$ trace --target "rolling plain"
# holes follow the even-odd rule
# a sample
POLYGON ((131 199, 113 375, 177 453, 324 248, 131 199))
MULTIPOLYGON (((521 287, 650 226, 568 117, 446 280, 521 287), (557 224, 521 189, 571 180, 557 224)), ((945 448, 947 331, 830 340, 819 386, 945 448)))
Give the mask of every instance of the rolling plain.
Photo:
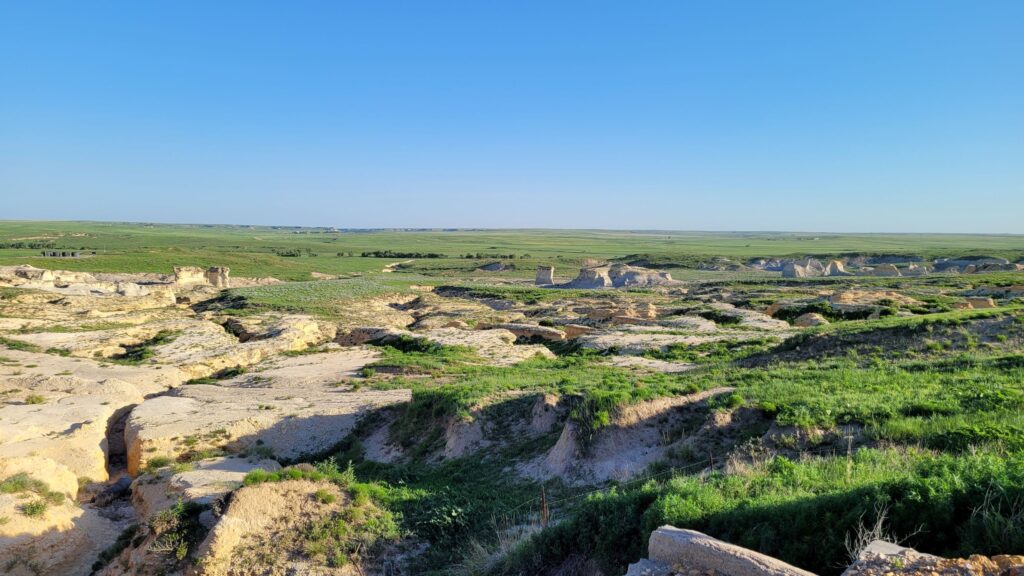
POLYGON ((12 574, 450 574, 619 576, 647 555, 648 538, 662 525, 693 529, 821 575, 843 574, 869 536, 948 558, 1024 552, 1024 236, 557 230, 385 230, 71 222, 0 222, 0 570, 12 574))

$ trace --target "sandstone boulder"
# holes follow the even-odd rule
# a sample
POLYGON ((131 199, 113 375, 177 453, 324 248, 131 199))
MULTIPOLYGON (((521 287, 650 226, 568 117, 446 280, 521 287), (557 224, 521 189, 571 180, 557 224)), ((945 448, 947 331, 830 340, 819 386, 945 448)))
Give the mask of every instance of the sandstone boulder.
POLYGON ((881 264, 873 269, 871 272, 871 276, 882 277, 898 277, 902 276, 900 271, 894 264, 881 264))
POLYGON ((19 278, 35 282, 48 282, 52 283, 55 278, 54 274, 52 271, 45 269, 41 269, 25 265, 27 266, 20 266, 14 270, 14 275, 19 278))
POLYGON ((804 267, 792 262, 788 262, 783 265, 782 272, 782 277, 787 278, 804 278, 813 275, 804 267))
POLYGON ((829 322, 823 315, 816 313, 806 313, 801 315, 794 320, 794 325, 798 327, 809 327, 829 324, 829 322))
POLYGON ((829 277, 844 276, 852 276, 853 274, 845 269, 843 262, 840 260, 830 260, 825 268, 824 275, 829 277))
POLYGON ((612 281, 609 275, 609 267, 603 266, 590 268, 582 268, 576 278, 564 286, 568 288, 577 289, 594 289, 612 287, 612 281))
POLYGON ((967 302, 972 309, 985 309, 998 307, 996 303, 991 297, 972 297, 967 299, 967 302))
POLYGON ((596 328, 575 324, 566 324, 561 327, 567 339, 572 339, 587 333, 593 332, 596 328))

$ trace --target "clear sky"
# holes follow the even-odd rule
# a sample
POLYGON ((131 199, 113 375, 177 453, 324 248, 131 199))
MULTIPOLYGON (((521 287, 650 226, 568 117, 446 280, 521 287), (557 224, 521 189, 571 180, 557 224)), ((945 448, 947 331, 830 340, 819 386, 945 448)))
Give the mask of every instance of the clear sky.
POLYGON ((78 219, 378 227, 579 227, 729 230, 997 232, 1024 233, 1024 1, 920 0, 509 1, 66 2, 0 0, 0 219, 78 219))

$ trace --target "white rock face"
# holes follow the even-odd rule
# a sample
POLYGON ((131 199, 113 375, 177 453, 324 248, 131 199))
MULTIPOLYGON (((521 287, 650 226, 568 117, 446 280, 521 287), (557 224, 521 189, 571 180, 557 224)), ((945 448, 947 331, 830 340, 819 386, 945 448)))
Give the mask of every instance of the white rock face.
POLYGON ((211 267, 206 269, 193 266, 184 266, 182 267, 174 267, 174 283, 178 286, 185 286, 206 285, 218 288, 230 288, 230 269, 225 267, 211 267))

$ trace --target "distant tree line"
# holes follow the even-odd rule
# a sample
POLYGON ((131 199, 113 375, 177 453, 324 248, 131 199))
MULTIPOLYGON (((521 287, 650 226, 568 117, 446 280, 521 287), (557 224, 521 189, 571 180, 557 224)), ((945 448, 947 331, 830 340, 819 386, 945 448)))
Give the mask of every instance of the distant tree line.
POLYGON ((12 241, 8 242, 0 242, 0 249, 37 249, 52 248, 55 244, 51 241, 38 241, 34 242, 16 241, 12 241))
MULTIPOLYGON (((514 254, 478 253, 467 253, 461 256, 465 259, 516 259, 518 255, 514 254)), ((530 258, 531 254, 523 254, 517 258, 525 259, 530 258)))
POLYGON ((278 256, 283 257, 300 257, 304 255, 309 256, 316 256, 318 254, 309 249, 295 249, 274 249, 273 253, 278 256))
POLYGON ((370 251, 362 252, 361 256, 364 257, 387 258, 419 258, 423 259, 438 258, 445 258, 449 257, 445 254, 429 252, 400 252, 389 250, 378 250, 376 251, 370 251))

